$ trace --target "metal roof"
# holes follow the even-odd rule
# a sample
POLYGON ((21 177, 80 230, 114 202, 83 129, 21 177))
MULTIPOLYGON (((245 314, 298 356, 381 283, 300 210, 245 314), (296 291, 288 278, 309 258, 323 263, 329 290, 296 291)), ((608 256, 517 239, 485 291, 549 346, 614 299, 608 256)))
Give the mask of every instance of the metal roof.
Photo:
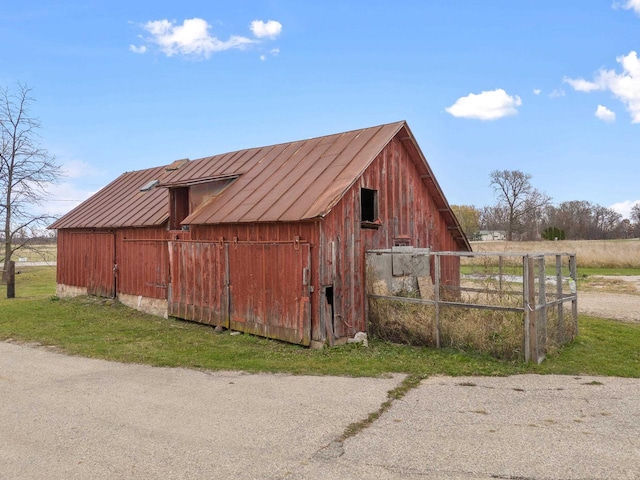
POLYGON ((157 167, 148 169, 124 173, 71 211, 52 224, 49 228, 55 229, 64 228, 95 228, 142 227, 162 225, 169 218, 168 199, 168 193, 166 189, 154 187, 146 191, 140 190, 154 180, 162 180, 167 173, 164 167, 157 167))
POLYGON ((167 189, 158 187, 185 186, 211 180, 236 178, 219 194, 193 212, 182 223, 192 224, 300 221, 325 216, 360 176, 389 142, 398 134, 414 159, 440 210, 452 230, 459 230, 463 244, 469 244, 406 123, 402 121, 383 125, 305 140, 237 151, 189 161, 176 161, 169 166, 137 171, 124 174, 53 224, 50 228, 85 228, 138 227, 162 225, 168 218, 169 210, 167 189), (139 189, 153 180, 160 180, 159 185, 144 193, 139 189))

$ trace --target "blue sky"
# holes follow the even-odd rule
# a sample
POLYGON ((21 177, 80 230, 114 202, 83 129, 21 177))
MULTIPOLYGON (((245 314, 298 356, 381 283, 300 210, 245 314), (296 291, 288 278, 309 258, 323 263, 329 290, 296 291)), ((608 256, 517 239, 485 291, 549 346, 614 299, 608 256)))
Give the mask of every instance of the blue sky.
POLYGON ((313 137, 406 119, 451 204, 489 205, 496 201, 489 185, 489 172, 499 169, 521 170, 532 175, 532 184, 555 201, 586 200, 624 212, 640 199, 640 19, 640 0, 503 0, 337 1, 305 2, 284 0, 244 1, 29 1, 23 2, 0 0, 0 86, 13 88, 18 81, 33 87, 33 114, 42 120, 42 143, 64 167, 67 173, 61 184, 51 187, 52 198, 45 207, 52 213, 64 213, 123 172, 241 149, 313 137))

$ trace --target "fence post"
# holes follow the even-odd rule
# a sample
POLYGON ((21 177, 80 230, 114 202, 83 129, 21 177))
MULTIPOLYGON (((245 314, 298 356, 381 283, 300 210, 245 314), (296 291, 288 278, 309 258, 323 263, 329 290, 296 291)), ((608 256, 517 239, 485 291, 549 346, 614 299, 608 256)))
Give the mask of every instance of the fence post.
POLYGON ((503 258, 500 254, 498 258, 499 260, 499 298, 502 298, 503 294, 503 258))
POLYGON ((540 309, 536 309, 535 316, 537 355, 536 362, 540 363, 544 357, 547 347, 547 310, 546 287, 546 258, 543 254, 538 261, 538 274, 539 292, 537 305, 543 307, 540 309))
POLYGON ((574 326, 574 337, 579 335, 578 326, 578 317, 577 294, 577 277, 576 256, 575 254, 571 254, 569 259, 570 275, 576 287, 576 292, 571 292, 574 294, 574 298, 572 301, 572 317, 574 326))
POLYGON ((524 289, 523 287, 524 307, 525 315, 524 315, 525 361, 537 361, 537 341, 536 330, 535 289, 534 260, 528 255, 523 255, 523 261, 524 273, 523 277, 524 289))
POLYGON ((565 336, 564 335, 564 321, 563 314, 564 308, 563 295, 563 291, 562 264, 562 255, 556 255, 556 293, 557 299, 560 303, 557 304, 557 328, 558 332, 556 342, 560 345, 564 343, 565 336))
POLYGON ((15 262, 11 260, 8 264, 7 287, 7 298, 12 299, 10 298, 15 298, 15 262))
POLYGON ((434 259, 434 289, 435 311, 435 338, 436 348, 440 348, 440 290, 441 272, 440 255, 436 253, 434 259))

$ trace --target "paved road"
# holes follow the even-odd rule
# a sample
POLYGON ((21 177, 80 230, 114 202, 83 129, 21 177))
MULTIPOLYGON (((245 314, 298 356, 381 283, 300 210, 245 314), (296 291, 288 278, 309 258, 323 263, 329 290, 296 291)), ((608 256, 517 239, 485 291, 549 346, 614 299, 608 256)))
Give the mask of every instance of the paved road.
POLYGON ((371 426, 342 444, 334 441, 350 423, 361 420, 386 400, 387 391, 398 385, 403 376, 383 379, 362 379, 245 374, 234 372, 205 372, 121 364, 58 354, 45 349, 0 342, 0 479, 203 479, 466 479, 640 479, 640 380, 632 379, 524 375, 504 378, 429 378, 401 400, 371 426))

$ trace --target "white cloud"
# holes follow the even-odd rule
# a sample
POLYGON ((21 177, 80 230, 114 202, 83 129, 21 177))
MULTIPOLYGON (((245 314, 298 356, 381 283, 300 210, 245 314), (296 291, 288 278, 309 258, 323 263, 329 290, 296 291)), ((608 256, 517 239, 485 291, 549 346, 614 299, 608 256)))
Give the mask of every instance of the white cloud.
POLYGON ((131 44, 128 49, 134 53, 142 54, 146 53, 147 49, 147 47, 143 45, 139 46, 138 46, 131 44))
POLYGON ((636 205, 640 205, 640 199, 635 201, 627 200, 613 204, 609 208, 621 214, 625 218, 631 218, 631 209, 636 205))
POLYGON ((555 89, 549 94, 549 98, 553 99, 563 97, 565 96, 565 91, 562 89, 555 89))
MULTIPOLYGON (((157 45, 166 56, 182 55, 196 57, 209 58, 212 53, 233 49, 243 49, 257 41, 243 36, 233 35, 226 41, 220 40, 209 33, 210 26, 205 20, 198 18, 187 19, 180 25, 166 19, 146 22, 142 27, 152 36, 147 39, 150 43, 157 45)), ((141 46, 132 51, 140 52, 146 46, 141 46)))
POLYGON ((534 89, 533 92, 536 95, 540 95, 542 91, 541 89, 534 89))
POLYGON ((455 117, 470 118, 484 120, 493 120, 517 114, 517 107, 523 104, 519 96, 509 96, 503 88, 490 91, 484 91, 479 94, 469 94, 468 96, 459 98, 453 105, 444 109, 449 113, 455 117))
POLYGON ((563 80, 563 82, 567 83, 573 87, 576 91, 587 92, 600 89, 600 86, 596 83, 585 80, 580 78, 578 79, 572 79, 565 77, 563 80))
POLYGON ((280 53, 280 49, 279 48, 275 48, 270 51, 271 55, 276 56, 280 53))
POLYGON ((596 117, 605 122, 610 123, 615 121, 616 115, 615 113, 606 107, 602 105, 598 105, 595 114, 596 117))
POLYGON ((265 22, 261 20, 255 20, 250 23, 250 28, 253 34, 258 38, 268 38, 273 39, 279 36, 282 30, 282 26, 280 22, 272 20, 265 22))
POLYGON ((617 73, 613 70, 600 69, 596 75, 593 82, 582 79, 573 79, 565 78, 564 81, 569 84, 577 91, 589 92, 595 90, 608 90, 619 100, 624 104, 631 117, 632 123, 640 123, 640 60, 637 55, 637 51, 632 51, 625 56, 620 56, 615 59, 622 65, 622 73, 617 73))
POLYGON ((259 57, 261 61, 264 61, 262 62, 266 61, 266 55, 262 54, 264 55, 260 55, 260 57, 259 57))
POLYGON ((624 3, 614 2, 612 7, 617 8, 622 8, 626 10, 634 10, 636 14, 640 15, 640 0, 628 0, 624 3))

